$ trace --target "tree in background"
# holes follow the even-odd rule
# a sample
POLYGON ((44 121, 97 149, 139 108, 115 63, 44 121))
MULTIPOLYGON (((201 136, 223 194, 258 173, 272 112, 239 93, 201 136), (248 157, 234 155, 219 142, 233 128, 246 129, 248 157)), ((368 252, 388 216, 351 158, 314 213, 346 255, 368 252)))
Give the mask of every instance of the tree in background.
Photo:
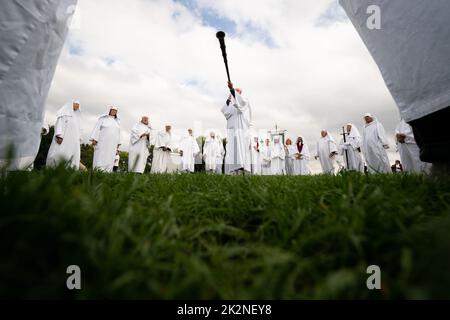
POLYGON ((94 148, 93 147, 91 144, 82 144, 81 147, 81 162, 88 170, 92 169, 93 159, 94 148))

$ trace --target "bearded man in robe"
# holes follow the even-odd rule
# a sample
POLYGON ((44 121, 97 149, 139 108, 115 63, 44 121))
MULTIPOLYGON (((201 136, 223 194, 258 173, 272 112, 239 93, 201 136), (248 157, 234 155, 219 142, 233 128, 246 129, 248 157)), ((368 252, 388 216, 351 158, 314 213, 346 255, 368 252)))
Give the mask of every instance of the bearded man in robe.
POLYGON ((128 168, 129 172, 139 173, 142 174, 145 170, 149 154, 149 149, 151 129, 149 123, 149 119, 146 115, 141 118, 141 121, 133 126, 130 137, 129 155, 128 162, 128 168))
POLYGON ((391 168, 388 156, 386 150, 390 148, 385 134, 385 130, 383 126, 374 116, 367 112, 364 117, 365 125, 363 129, 362 149, 368 168, 368 172, 373 173, 391 173, 391 168))
POLYGON ((329 134, 327 130, 323 129, 321 132, 321 137, 317 143, 317 149, 315 157, 316 160, 319 159, 322 169, 324 174, 335 174, 335 160, 338 153, 336 143, 333 137, 329 134))
POLYGON ((428 172, 430 168, 428 163, 422 162, 420 159, 420 150, 416 143, 412 128, 412 127, 402 119, 399 123, 396 128, 396 140, 397 146, 403 166, 403 171, 408 172, 420 173, 424 173, 428 172))
POLYGON ((286 155, 284 147, 280 141, 280 137, 274 137, 274 142, 271 148, 270 154, 271 158, 271 174, 274 175, 281 175, 285 174, 285 159, 286 155))
POLYGON ((151 173, 167 173, 173 167, 171 157, 171 153, 173 149, 173 144, 171 130, 171 126, 166 124, 165 131, 159 132, 156 136, 154 150, 154 155, 153 159, 151 173))
POLYGON ((340 154, 343 155, 344 161, 348 170, 353 171, 364 172, 364 163, 362 159, 361 152, 361 136, 356 126, 352 123, 348 123, 345 127, 346 132, 345 143, 343 137, 340 142, 339 147, 340 154), (348 162, 346 161, 348 157, 348 162))
POLYGON ((272 174, 271 169, 271 150, 270 139, 266 139, 265 142, 261 148, 260 155, 261 153, 261 174, 264 175, 270 175, 272 174))
POLYGON ((77 0, 54 0, 48 1, 36 0, 16 1, 0 1, 0 145, 0 167, 7 165, 9 170, 21 170, 26 169, 32 165, 38 152, 41 139, 41 130, 44 119, 46 100, 60 54, 64 44, 69 27, 69 21, 74 11, 77 0))
POLYGON ((433 163, 433 172, 439 174, 450 174, 450 138, 447 131, 447 124, 450 117, 450 52, 449 40, 450 36, 449 20, 450 16, 450 1, 442 0, 432 1, 412 0, 379 1, 367 0, 340 0, 340 2, 378 66, 386 84, 396 103, 403 119, 412 126, 415 139, 420 149, 420 157, 423 162, 433 163))
POLYGON ((46 167, 53 167, 62 162, 68 162, 68 165, 76 170, 79 170, 80 158, 80 143, 81 139, 80 132, 80 102, 73 100, 59 109, 56 115, 57 119, 54 129, 54 136, 47 156, 46 167))
POLYGON ((308 146, 304 141, 302 137, 298 137, 293 152, 294 152, 293 169, 294 175, 308 175, 311 173, 309 165, 310 155, 310 154, 308 146))
POLYGON ((261 173, 261 159, 260 148, 259 139, 258 137, 254 137, 251 146, 251 156, 252 160, 251 164, 252 174, 255 175, 260 175, 261 173))
POLYGON ((117 151, 120 144, 121 129, 120 128, 120 120, 118 117, 118 107, 112 106, 107 114, 100 116, 91 135, 90 140, 94 148, 93 165, 93 169, 94 169, 106 172, 112 172, 113 170, 115 160, 117 151))
POLYGON ((249 101, 242 96, 242 89, 234 89, 233 84, 229 81, 228 86, 232 94, 230 96, 221 110, 227 121, 227 149, 225 163, 225 173, 230 174, 242 174, 245 172, 251 172, 251 154, 250 150, 251 140, 249 131, 251 124, 252 113, 249 101))
POLYGON ((205 162, 205 168, 206 172, 212 173, 217 172, 217 168, 219 164, 222 165, 223 154, 222 153, 221 142, 216 136, 214 132, 210 132, 210 136, 206 139, 203 151, 203 158, 205 162))
POLYGON ((188 128, 188 136, 182 139, 180 146, 180 150, 182 159, 181 158, 182 164, 182 171, 194 173, 195 169, 195 156, 201 151, 196 140, 193 135, 193 130, 188 128))

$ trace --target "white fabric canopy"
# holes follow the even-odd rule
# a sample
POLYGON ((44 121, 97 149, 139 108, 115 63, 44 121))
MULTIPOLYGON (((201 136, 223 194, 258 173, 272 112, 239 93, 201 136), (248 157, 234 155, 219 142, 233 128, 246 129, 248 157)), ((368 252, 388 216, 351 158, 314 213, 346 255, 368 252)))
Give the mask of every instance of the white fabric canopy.
POLYGON ((45 103, 60 53, 64 43, 68 29, 68 21, 73 11, 68 8, 76 5, 77 0, 6 0, 0 2, 0 161, 0 165, 4 160, 11 145, 14 149, 15 156, 11 165, 11 169, 23 169, 32 164, 39 148, 45 103))
POLYGON ((414 0, 339 0, 341 4, 378 65, 387 86, 400 110, 401 116, 406 123, 442 109, 450 105, 450 29, 449 25, 450 17, 450 0, 434 0, 430 1, 414 0), (372 5, 379 5, 381 17, 381 29, 370 30, 367 26, 367 21, 370 16, 367 12, 367 8, 372 5))

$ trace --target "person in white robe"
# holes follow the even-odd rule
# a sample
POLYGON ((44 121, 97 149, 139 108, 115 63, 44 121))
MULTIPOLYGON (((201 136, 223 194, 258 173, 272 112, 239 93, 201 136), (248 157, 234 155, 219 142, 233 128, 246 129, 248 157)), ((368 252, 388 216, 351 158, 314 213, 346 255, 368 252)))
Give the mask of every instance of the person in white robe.
POLYGON ((253 139, 251 146, 251 156, 252 160, 251 165, 251 171, 253 175, 261 175, 261 154, 259 139, 256 135, 253 139))
POLYGON ((205 168, 206 172, 213 173, 217 172, 217 166, 222 163, 222 153, 221 144, 222 144, 220 140, 216 138, 215 132, 210 132, 210 136, 206 139, 203 150, 203 159, 205 163, 205 168))
POLYGON ((400 155, 401 161, 403 165, 403 170, 406 172, 423 173, 427 173, 431 169, 430 164, 420 161, 420 150, 416 143, 413 132, 412 127, 408 124, 407 124, 402 118, 396 128, 396 142, 398 151, 400 155))
POLYGON ((271 174, 274 175, 281 175, 285 174, 285 156, 286 156, 284 147, 282 143, 281 142, 279 137, 275 137, 274 140, 270 153, 271 159, 271 174))
POLYGON ((172 162, 171 153, 173 149, 173 145, 171 129, 171 125, 166 125, 165 130, 158 133, 156 136, 154 148, 154 153, 151 172, 154 173, 168 173, 173 166, 172 162))
POLYGON ((77 0, 56 0, 48 1, 36 0, 16 1, 0 1, 0 149, 0 167, 4 166, 11 170, 24 170, 32 165, 38 152, 41 140, 41 130, 44 119, 45 109, 45 104, 60 54, 64 44, 69 27, 69 21, 74 12, 77 0))
POLYGON ((106 172, 112 172, 117 151, 120 144, 121 131, 120 126, 120 120, 118 117, 118 107, 112 106, 107 114, 100 116, 91 135, 90 141, 94 147, 93 168, 94 170, 98 170, 106 172))
POLYGON ((261 153, 261 174, 264 175, 270 175, 272 174, 271 169, 271 150, 270 139, 266 139, 265 142, 261 148, 260 155, 261 153))
POLYGON ((321 132, 321 137, 317 143, 317 147, 316 151, 315 160, 319 159, 322 169, 324 174, 335 174, 335 168, 336 156, 338 152, 336 143, 333 137, 329 134, 327 130, 323 129, 321 132))
POLYGON ((309 165, 310 158, 310 154, 308 146, 304 141, 302 137, 298 137, 296 143, 294 147, 294 154, 293 169, 294 175, 308 175, 311 173, 309 165))
POLYGON ((294 162, 296 151, 295 147, 292 144, 292 139, 288 138, 285 143, 285 171, 286 175, 294 175, 294 162))
POLYGON ((361 153, 361 136, 356 126, 352 123, 348 123, 345 127, 345 143, 344 141, 344 137, 340 140, 339 149, 340 153, 343 157, 346 170, 353 171, 364 172, 364 164, 361 153))
POLYGON ((365 125, 364 125, 362 141, 362 149, 364 157, 365 158, 369 173, 391 173, 391 168, 388 156, 386 150, 390 148, 385 134, 385 130, 383 126, 374 116, 367 112, 364 117, 365 125))
POLYGON ((133 126, 130 137, 129 153, 128 164, 128 171, 136 173, 144 173, 146 167, 149 154, 149 148, 150 140, 151 128, 149 124, 149 119, 146 115, 141 118, 141 121, 133 126))
POLYGON ((188 135, 184 138, 182 140, 180 144, 180 148, 182 165, 182 171, 194 173, 195 169, 195 159, 196 155, 201 151, 196 140, 193 135, 193 130, 188 128, 188 135))
POLYGON ((225 166, 225 173, 230 174, 235 174, 247 172, 251 172, 251 152, 250 147, 251 143, 250 130, 252 113, 250 104, 248 100, 242 96, 242 90, 238 88, 234 89, 233 85, 230 81, 228 84, 229 88, 233 94, 230 95, 226 103, 221 110, 227 121, 227 140, 225 166))
POLYGON ((80 102, 73 100, 61 107, 56 115, 57 120, 54 129, 54 136, 47 156, 46 165, 48 167, 54 167, 63 162, 68 164, 71 167, 77 170, 79 169, 80 159, 80 144, 81 140, 80 133, 80 102))

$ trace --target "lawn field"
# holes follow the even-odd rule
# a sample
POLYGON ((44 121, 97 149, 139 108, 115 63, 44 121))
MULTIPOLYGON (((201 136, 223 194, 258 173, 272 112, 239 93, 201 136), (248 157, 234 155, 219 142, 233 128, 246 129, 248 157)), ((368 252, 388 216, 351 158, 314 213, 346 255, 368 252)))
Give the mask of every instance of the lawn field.
POLYGON ((0 274, 0 297, 86 299, 99 298, 198 299, 385 299, 450 298, 450 178, 409 175, 371 175, 348 174, 337 176, 285 177, 237 177, 200 174, 186 175, 154 175, 106 174, 95 172, 77 173, 58 168, 48 171, 2 173, 0 181, 0 245, 1 251, 0 274), (81 269, 82 289, 70 291, 66 287, 66 267, 77 264, 81 269), (368 291, 366 267, 377 264, 381 269, 382 290, 368 291))

